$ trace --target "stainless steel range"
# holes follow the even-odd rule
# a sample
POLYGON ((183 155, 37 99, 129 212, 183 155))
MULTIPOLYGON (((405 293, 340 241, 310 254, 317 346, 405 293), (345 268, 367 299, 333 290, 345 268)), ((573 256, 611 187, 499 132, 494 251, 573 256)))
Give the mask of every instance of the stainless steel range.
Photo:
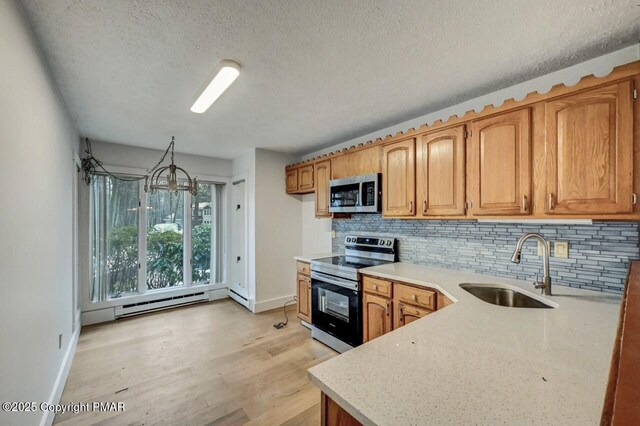
POLYGON ((345 241, 345 255, 341 256, 318 259, 311 261, 312 296, 312 337, 320 341, 339 352, 344 352, 362 343, 362 299, 360 275, 360 270, 367 267, 395 262, 395 238, 351 236, 346 236, 345 241))

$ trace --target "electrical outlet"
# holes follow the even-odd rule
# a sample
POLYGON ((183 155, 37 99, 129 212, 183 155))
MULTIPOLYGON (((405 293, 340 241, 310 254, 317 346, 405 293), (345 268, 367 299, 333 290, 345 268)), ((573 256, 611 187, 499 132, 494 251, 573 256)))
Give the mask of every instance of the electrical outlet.
POLYGON ((59 345, 59 349, 61 349, 62 345, 62 336, 64 335, 60 334, 59 333, 59 337, 58 341, 59 345))
POLYGON ((333 230, 331 232, 331 238, 334 239, 336 238, 336 232, 337 231, 333 230))
MULTIPOLYGON (((537 256, 543 256, 543 247, 542 242, 538 241, 537 244, 537 256)), ((550 250, 550 243, 547 243, 547 249, 550 250)))
POLYGON ((568 258, 568 242, 564 241, 566 242, 555 242, 554 245, 554 257, 561 258, 568 258))

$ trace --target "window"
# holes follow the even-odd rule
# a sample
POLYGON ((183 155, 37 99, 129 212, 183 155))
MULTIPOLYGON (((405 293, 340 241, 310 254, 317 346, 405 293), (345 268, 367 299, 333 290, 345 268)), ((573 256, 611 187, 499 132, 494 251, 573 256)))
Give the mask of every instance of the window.
POLYGON ((139 182, 122 181, 106 176, 97 176, 91 185, 91 222, 90 226, 92 258, 92 276, 91 301, 105 300, 137 291, 138 271, 138 198, 139 182))
POLYGON ((181 191, 176 193, 167 191, 158 191, 148 194, 146 209, 146 230, 147 245, 146 268, 146 285, 148 290, 184 285, 184 201, 185 193, 181 191))
POLYGON ((192 283, 210 282, 211 269, 212 215, 211 217, 213 200, 212 185, 199 183, 197 196, 192 197, 191 210, 192 264, 192 283))
POLYGON ((95 302, 163 289, 221 282, 223 275, 224 237, 222 216, 224 184, 208 183, 199 183, 197 196, 181 191, 177 193, 162 191, 146 194, 140 181, 124 181, 106 176, 97 176, 91 184, 90 193, 91 222, 90 229, 92 252, 92 275, 91 300, 95 302), (144 214, 140 215, 141 208, 144 214))

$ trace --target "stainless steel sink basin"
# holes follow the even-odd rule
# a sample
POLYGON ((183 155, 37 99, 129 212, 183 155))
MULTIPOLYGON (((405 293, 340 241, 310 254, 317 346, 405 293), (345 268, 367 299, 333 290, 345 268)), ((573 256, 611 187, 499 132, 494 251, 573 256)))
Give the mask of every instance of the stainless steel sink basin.
POLYGON ((533 298, 516 290, 495 284, 464 283, 459 286, 476 297, 488 303, 505 307, 524 308, 533 308, 552 309, 553 307, 539 300, 533 298))

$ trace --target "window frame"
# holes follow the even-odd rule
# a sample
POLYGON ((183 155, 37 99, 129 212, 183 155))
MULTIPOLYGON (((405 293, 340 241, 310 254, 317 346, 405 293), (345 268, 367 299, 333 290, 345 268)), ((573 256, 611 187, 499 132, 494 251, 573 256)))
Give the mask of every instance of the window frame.
MULTIPOLYGON (((137 293, 133 293, 117 298, 109 298, 103 301, 91 301, 90 291, 86 291, 82 306, 83 312, 127 304, 153 300, 165 297, 169 294, 176 296, 191 293, 195 289, 204 291, 225 289, 229 286, 226 281, 228 262, 227 256, 228 250, 227 234, 229 225, 226 209, 228 204, 227 200, 229 192, 228 188, 231 183, 231 178, 218 176, 196 174, 198 182, 202 184, 223 185, 218 198, 218 191, 212 191, 212 200, 213 206, 220 206, 212 209, 212 225, 215 220, 218 225, 222 225, 222 230, 217 226, 212 226, 210 265, 219 265, 223 269, 214 275, 211 273, 209 283, 193 283, 191 265, 192 252, 191 223, 191 205, 192 197, 190 193, 185 192, 183 229, 190 229, 184 234, 183 253, 183 285, 151 290, 146 290, 146 264, 147 246, 146 223, 147 196, 144 190, 144 179, 138 182, 139 209, 138 216, 138 278, 137 293), (220 282, 211 282, 216 276, 220 276, 220 282), (218 238, 223 239, 217 244, 218 238), (217 255, 221 256, 218 262, 217 255)), ((143 169, 104 165, 112 172, 117 175, 133 177, 142 177, 147 172, 143 169)), ((93 235, 91 231, 90 220, 87 220, 87 226, 88 244, 92 244, 93 235)), ((89 272, 91 275, 91 257, 89 256, 89 272)), ((86 202, 90 205, 90 189, 86 202)), ((88 205, 87 212, 91 210, 88 205)))

